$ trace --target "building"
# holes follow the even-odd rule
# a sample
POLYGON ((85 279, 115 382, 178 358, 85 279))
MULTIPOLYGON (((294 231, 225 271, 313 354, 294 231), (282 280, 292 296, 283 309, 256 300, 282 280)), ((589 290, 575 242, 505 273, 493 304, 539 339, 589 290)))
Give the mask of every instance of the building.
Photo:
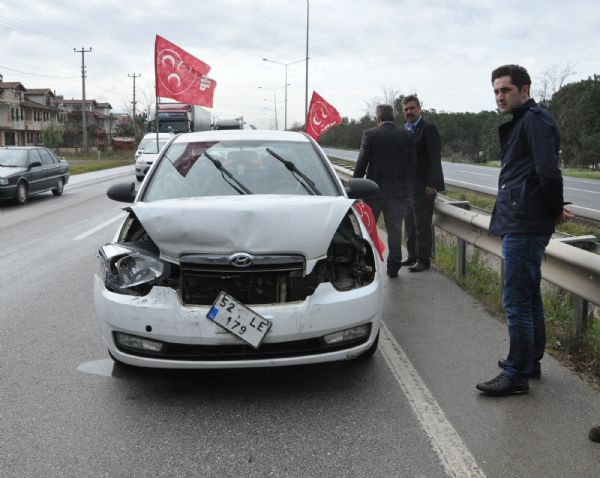
POLYGON ((54 104, 55 94, 49 89, 27 89, 19 82, 4 82, 0 74, 0 145, 37 145, 43 143, 43 131, 49 124, 61 124, 65 118, 65 111, 54 104))

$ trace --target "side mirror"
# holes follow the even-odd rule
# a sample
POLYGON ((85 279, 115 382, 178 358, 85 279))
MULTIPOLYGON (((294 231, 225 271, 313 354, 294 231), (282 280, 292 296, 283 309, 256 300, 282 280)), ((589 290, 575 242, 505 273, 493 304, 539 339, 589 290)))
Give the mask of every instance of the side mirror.
POLYGON ((374 196, 379 192, 379 188, 376 182, 369 179, 363 178, 351 178, 348 185, 346 189, 347 194, 350 199, 363 199, 374 196))
POLYGON ((29 169, 31 169, 35 167, 41 167, 41 162, 39 161, 34 161, 29 164, 29 169))
POLYGON ((121 202, 133 203, 136 196, 135 185, 134 181, 130 183, 121 183, 110 186, 107 191, 107 195, 110 199, 121 202))

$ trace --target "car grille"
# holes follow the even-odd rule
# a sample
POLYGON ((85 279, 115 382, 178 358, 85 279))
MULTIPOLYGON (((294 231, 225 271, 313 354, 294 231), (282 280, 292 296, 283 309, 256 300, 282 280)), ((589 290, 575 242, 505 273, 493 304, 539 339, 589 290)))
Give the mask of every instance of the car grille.
POLYGON ((172 360, 201 361, 255 360, 317 355, 351 348, 363 344, 368 341, 370 334, 370 329, 367 335, 359 339, 338 344, 328 345, 320 337, 316 338, 279 343, 264 343, 257 349, 245 344, 233 345, 200 345, 169 343, 163 343, 163 350, 158 353, 144 352, 120 345, 115 341, 119 350, 128 354, 143 357, 158 358, 172 360))
POLYGON ((305 264, 303 256, 293 255, 277 256, 271 255, 253 256, 251 265, 244 267, 236 267, 230 263, 230 256, 202 255, 188 255, 182 257, 180 262, 181 270, 182 299, 185 305, 211 305, 216 299, 220 292, 224 291, 246 305, 281 303, 301 301, 307 297, 309 289, 304 278, 305 264))

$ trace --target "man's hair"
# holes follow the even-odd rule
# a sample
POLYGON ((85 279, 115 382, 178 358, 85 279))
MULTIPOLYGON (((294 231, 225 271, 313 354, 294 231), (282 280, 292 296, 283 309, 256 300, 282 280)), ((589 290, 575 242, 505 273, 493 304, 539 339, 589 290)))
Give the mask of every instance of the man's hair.
POLYGON ((531 86, 531 79, 527 71, 524 67, 518 65, 512 64, 504 65, 497 68, 492 72, 491 79, 492 83, 498 78, 508 76, 511 78, 511 82, 521 91, 523 86, 526 85, 531 86))
POLYGON ((388 104, 381 104, 376 106, 376 117, 381 121, 394 121, 394 114, 393 107, 388 104))
POLYGON ((414 95, 408 95, 403 98, 401 103, 403 106, 410 102, 415 102, 418 108, 421 108, 421 105, 417 95, 413 94, 414 95))

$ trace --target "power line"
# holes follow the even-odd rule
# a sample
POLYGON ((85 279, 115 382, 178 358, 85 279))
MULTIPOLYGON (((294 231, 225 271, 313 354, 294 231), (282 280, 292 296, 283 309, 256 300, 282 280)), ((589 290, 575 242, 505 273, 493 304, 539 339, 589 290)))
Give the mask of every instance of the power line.
POLYGON ((0 65, 0 69, 1 68, 11 71, 23 74, 34 76, 46 78, 77 78, 77 76, 63 76, 47 75, 35 74, 37 73, 26 72, 14 69, 0 65))

